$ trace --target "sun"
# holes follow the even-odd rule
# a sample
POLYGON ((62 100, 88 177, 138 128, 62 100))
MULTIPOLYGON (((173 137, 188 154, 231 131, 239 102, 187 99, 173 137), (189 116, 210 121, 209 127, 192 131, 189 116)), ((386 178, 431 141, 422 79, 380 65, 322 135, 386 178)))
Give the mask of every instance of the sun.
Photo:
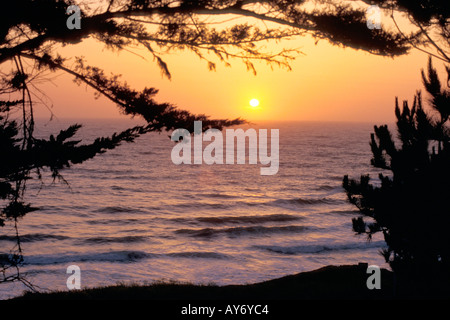
POLYGON ((253 100, 250 100, 249 105, 250 103, 250 106, 254 107, 254 108, 259 106, 260 103, 259 100, 255 99, 251 99, 253 100))

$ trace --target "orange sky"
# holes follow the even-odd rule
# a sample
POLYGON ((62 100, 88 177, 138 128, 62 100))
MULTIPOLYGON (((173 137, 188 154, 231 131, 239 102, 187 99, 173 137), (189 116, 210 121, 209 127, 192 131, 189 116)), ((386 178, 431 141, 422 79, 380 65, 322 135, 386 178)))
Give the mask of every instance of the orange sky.
MULTIPOLYGON (((228 68, 218 62, 216 73, 208 70, 206 63, 190 52, 164 55, 163 59, 168 63, 172 76, 172 80, 162 77, 160 71, 150 55, 143 48, 134 51, 146 57, 147 61, 126 51, 113 53, 91 40, 72 46, 65 47, 61 52, 74 56, 85 56, 89 64, 101 67, 107 71, 123 75, 123 79, 136 88, 140 89, 146 86, 159 88, 160 92, 156 99, 161 102, 170 102, 194 113, 203 113, 218 118, 230 118, 241 117, 253 121, 263 120, 334 121, 366 121, 377 123, 391 122, 394 118, 394 100, 396 95, 401 100, 412 100, 417 89, 422 89, 420 69, 426 67, 428 56, 413 49, 409 55, 393 59, 369 54, 365 52, 331 46, 325 41, 321 41, 316 45, 311 37, 303 37, 278 44, 270 43, 269 47, 277 51, 283 46, 300 48, 304 55, 300 55, 291 63, 292 71, 277 68, 273 70, 264 63, 256 64, 258 73, 256 77, 238 60, 231 60, 232 67, 228 68), (249 101, 254 98, 260 100, 260 106, 255 109, 250 108, 249 101)), ((103 98, 97 100, 93 99, 93 90, 76 86, 68 75, 62 75, 50 83, 40 85, 51 100, 53 113, 59 118, 112 118, 123 117, 116 106, 103 98)), ((36 117, 50 118, 49 110, 39 105, 36 109, 36 117)), ((435 65, 442 72, 443 68, 442 63, 435 61, 435 65)))

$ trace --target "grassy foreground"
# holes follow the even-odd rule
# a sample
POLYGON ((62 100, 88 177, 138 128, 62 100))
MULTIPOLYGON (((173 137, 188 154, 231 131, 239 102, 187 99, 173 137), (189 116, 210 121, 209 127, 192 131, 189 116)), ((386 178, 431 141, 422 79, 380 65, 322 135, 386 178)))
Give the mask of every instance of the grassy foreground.
POLYGON ((369 290, 366 285, 368 274, 366 274, 366 266, 359 266, 330 266, 309 272, 305 272, 255 284, 218 286, 212 285, 198 285, 179 283, 159 283, 148 285, 119 285, 71 291, 62 291, 46 293, 27 293, 20 297, 14 299, 21 299, 149 299, 154 300, 181 299, 294 299, 337 298, 378 298, 391 297, 393 292, 391 271, 382 270, 382 281, 381 290, 369 290))
MULTIPOLYGON (((218 286, 214 285, 198 285, 178 283, 157 283, 149 285, 119 285, 71 291, 64 291, 45 293, 26 293, 22 296, 13 299, 16 300, 41 300, 75 299, 90 300, 120 299, 177 300, 221 300, 258 299, 269 300, 326 299, 392 299, 410 297, 417 298, 423 296, 415 294, 408 290, 406 294, 401 294, 394 285, 394 278, 393 273, 385 269, 381 269, 381 289, 368 290, 366 282, 370 274, 366 273, 367 265, 361 264, 359 265, 329 266, 314 270, 254 284, 218 286)), ((437 297, 444 298, 443 294, 438 294, 437 297)))

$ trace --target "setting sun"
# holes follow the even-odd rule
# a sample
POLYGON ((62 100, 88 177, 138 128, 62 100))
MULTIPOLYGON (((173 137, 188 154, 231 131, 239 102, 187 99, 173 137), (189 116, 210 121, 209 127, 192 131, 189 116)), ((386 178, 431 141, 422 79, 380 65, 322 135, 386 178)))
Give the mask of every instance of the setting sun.
POLYGON ((259 106, 260 103, 259 100, 255 99, 251 99, 253 100, 249 100, 251 101, 249 102, 250 106, 255 107, 259 106))

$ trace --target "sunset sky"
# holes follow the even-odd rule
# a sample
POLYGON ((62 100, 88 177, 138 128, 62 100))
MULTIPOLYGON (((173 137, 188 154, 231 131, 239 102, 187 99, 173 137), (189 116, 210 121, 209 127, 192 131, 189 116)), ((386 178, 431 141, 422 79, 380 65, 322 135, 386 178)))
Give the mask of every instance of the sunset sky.
MULTIPOLYGON (((394 117, 394 100, 397 95, 400 101, 407 99, 412 101, 415 91, 422 88, 420 70, 426 67, 428 56, 414 49, 407 55, 393 59, 374 55, 361 51, 333 46, 324 40, 315 45, 315 39, 306 36, 279 43, 267 43, 268 51, 278 52, 283 47, 300 49, 302 53, 291 63, 292 71, 276 67, 272 70, 266 63, 256 63, 257 76, 246 70, 246 66, 239 60, 230 60, 231 69, 218 62, 216 72, 208 71, 207 64, 189 51, 167 54, 162 57, 168 64, 172 76, 171 80, 163 77, 151 55, 142 48, 133 49, 136 55, 126 51, 110 52, 92 39, 79 44, 65 47, 59 50, 67 56, 84 56, 89 64, 103 68, 108 73, 122 74, 122 79, 135 88, 156 87, 161 91, 155 99, 160 102, 169 102, 197 114, 202 113, 217 118, 232 118, 241 117, 252 121, 265 120, 326 121, 365 121, 377 123, 392 121, 394 117), (252 99, 258 99, 261 103, 253 109, 248 102, 252 99)), ((39 86, 48 96, 47 104, 53 105, 52 111, 57 118, 112 118, 123 117, 116 106, 103 98, 95 100, 91 89, 75 85, 69 76, 61 74, 50 83, 44 83, 39 86)), ((36 118, 50 118, 50 112, 43 105, 36 107, 36 118)), ((441 74, 444 69, 442 63, 434 61, 441 74)))

